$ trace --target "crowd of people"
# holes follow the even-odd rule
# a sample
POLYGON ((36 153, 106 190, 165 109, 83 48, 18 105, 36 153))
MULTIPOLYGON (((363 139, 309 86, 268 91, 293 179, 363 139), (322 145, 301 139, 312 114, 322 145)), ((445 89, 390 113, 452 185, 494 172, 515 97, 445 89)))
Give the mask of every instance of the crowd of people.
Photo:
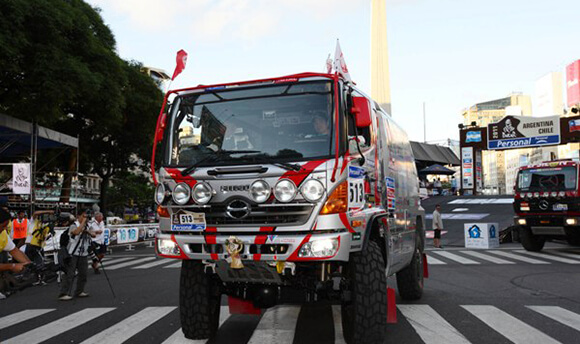
MULTIPOLYGON (((92 255, 92 267, 95 273, 99 274, 99 264, 105 255, 106 249, 104 236, 105 228, 104 217, 102 213, 98 212, 94 214, 94 219, 90 221, 88 210, 81 210, 76 218, 71 215, 61 224, 67 227, 62 233, 59 241, 60 245, 58 262, 61 264, 60 269, 65 272, 60 289, 59 300, 65 301, 73 299, 73 297, 86 297, 90 295, 84 290, 87 281, 88 257, 92 255), (72 294, 73 280, 77 279, 75 292, 72 294)), ((0 300, 6 297, 1 291, 5 285, 5 273, 21 273, 30 264, 43 265, 45 260, 43 249, 50 232, 53 228, 42 220, 42 215, 53 213, 51 210, 35 211, 29 219, 24 210, 19 210, 14 218, 7 208, 0 207, 0 300)), ((37 284, 45 284, 40 275, 37 284)))

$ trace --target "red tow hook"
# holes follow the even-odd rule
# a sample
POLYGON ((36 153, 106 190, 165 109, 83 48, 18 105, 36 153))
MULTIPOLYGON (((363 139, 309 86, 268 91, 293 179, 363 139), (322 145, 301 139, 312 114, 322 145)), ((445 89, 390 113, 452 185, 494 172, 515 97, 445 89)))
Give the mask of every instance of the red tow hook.
POLYGON ((423 264, 423 277, 425 278, 429 278, 429 273, 428 266, 427 257, 425 253, 422 254, 423 264))
POLYGON ((395 291, 393 288, 387 287, 387 323, 392 324, 397 323, 397 318, 396 299, 395 291))

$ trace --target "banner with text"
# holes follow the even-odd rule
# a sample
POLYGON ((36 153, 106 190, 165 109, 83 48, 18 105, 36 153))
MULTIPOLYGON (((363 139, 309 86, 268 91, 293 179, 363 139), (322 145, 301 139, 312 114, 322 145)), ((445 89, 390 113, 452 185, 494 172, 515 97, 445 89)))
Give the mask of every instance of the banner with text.
POLYGON ((474 158, 473 147, 463 147, 461 150, 462 176, 461 180, 463 189, 473 189, 474 185, 474 158))
POLYGON ((560 116, 539 117, 517 116, 507 116, 496 123, 492 123, 488 125, 488 150, 502 149, 521 148, 550 145, 556 145, 560 143, 560 116))

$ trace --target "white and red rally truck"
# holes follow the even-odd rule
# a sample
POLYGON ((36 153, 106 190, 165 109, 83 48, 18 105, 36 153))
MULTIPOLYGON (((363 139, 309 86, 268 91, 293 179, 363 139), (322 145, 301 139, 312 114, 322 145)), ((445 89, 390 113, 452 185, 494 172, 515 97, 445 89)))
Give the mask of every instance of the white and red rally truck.
POLYGON ((531 251, 541 251, 547 239, 566 239, 571 245, 580 245, 580 191, 578 183, 580 162, 569 160, 563 160, 543 163, 520 168, 517 175, 515 188, 514 209, 516 214, 515 223, 518 229, 519 239, 526 250, 531 251))
POLYGON ((348 343, 383 343, 387 314, 387 277, 396 274, 399 295, 405 299, 420 299, 423 290, 424 211, 420 205, 418 181, 413 154, 406 134, 375 102, 337 74, 304 73, 282 77, 192 88, 170 91, 158 121, 151 171, 158 177, 155 196, 161 225, 155 241, 158 256, 183 260, 180 283, 180 309, 182 328, 186 338, 197 339, 212 337, 217 331, 221 296, 228 295, 231 302, 245 302, 259 309, 286 303, 323 302, 341 304, 344 335, 348 343))

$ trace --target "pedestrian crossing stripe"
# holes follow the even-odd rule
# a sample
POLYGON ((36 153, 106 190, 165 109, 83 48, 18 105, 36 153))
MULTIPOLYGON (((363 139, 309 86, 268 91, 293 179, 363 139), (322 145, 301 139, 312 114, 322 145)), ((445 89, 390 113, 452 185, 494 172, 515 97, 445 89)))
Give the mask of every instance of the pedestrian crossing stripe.
MULTIPOLYGON (((539 265, 544 265, 558 263, 576 265, 580 265, 580 253, 576 254, 557 250, 545 250, 541 252, 531 252, 519 249, 511 250, 430 250, 426 251, 429 265, 445 265, 450 264, 475 265, 488 264, 509 265, 520 263, 539 265)), ((161 258, 153 256, 133 256, 129 257, 107 257, 103 263, 104 269, 113 271, 125 268, 144 270, 159 267, 170 269, 181 268, 182 261, 173 259, 161 258)))
MULTIPOLYGON (((515 344, 556 344, 561 342, 555 339, 496 306, 488 305, 459 305, 477 320, 473 326, 486 326, 515 344)), ((401 315, 399 322, 405 321, 410 324, 418 337, 426 344, 466 344, 471 343, 465 336, 430 305, 422 304, 398 304, 401 315)), ((96 343, 105 343, 110 344, 123 343, 157 323, 165 328, 164 318, 178 309, 174 305, 166 307, 147 307, 94 335, 81 341, 85 344, 96 343)), ((301 306, 281 305, 269 309, 263 313, 247 343, 255 344, 274 343, 293 343, 301 306)), ((86 308, 77 312, 52 321, 11 338, 4 338, 0 332, 0 342, 5 343, 23 343, 32 344, 44 342, 81 326, 93 326, 89 323, 94 320, 102 321, 111 318, 103 316, 117 308, 86 308)), ((551 322, 563 324, 576 331, 580 331, 580 314, 558 306, 543 306, 527 305, 526 308, 547 318, 545 328, 553 327, 551 322)), ((54 309, 31 309, 0 317, 0 325, 2 329, 23 323, 54 311, 54 309)), ((342 322, 340 306, 331 306, 336 344, 345 344, 342 329, 342 322)), ((205 344, 208 340, 187 340, 180 329, 170 335, 162 344, 205 344)), ((219 324, 220 328, 231 317, 227 306, 221 306, 219 324)))

